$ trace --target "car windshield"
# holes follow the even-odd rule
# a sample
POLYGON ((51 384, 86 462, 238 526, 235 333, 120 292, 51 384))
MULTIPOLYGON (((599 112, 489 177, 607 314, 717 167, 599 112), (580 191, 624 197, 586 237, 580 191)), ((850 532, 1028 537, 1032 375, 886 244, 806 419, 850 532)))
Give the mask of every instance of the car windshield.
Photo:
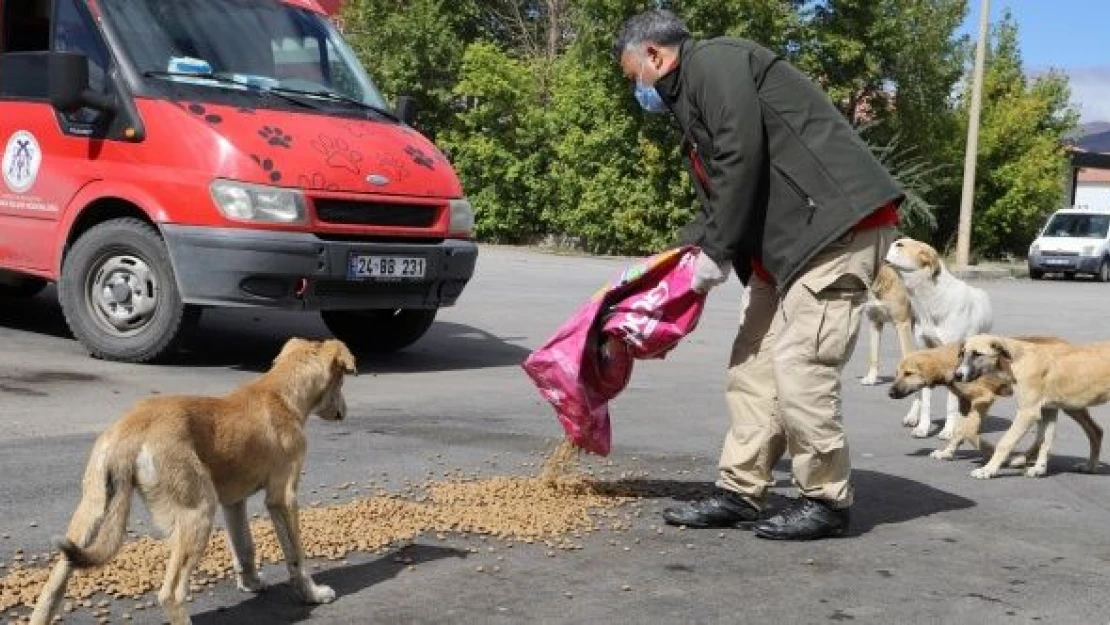
POLYGON ((169 79, 221 89, 237 89, 237 83, 254 88, 290 90, 305 96, 338 95, 328 102, 355 104, 384 109, 384 100, 351 51, 329 20, 322 15, 275 0, 99 0, 103 15, 119 38, 128 57, 140 73, 151 78, 169 79), (204 80, 202 76, 218 77, 222 80, 204 80))
POLYGON ((1044 232, 1044 236, 1051 237, 1088 238, 1101 239, 1106 238, 1110 227, 1110 215, 1057 214, 1050 221, 1044 232))

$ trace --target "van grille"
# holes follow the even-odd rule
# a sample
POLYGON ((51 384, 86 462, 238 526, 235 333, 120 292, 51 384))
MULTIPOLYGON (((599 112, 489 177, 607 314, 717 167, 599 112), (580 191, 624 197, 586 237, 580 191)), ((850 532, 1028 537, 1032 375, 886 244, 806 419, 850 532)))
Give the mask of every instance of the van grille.
POLYGON ((394 204, 374 202, 365 202, 329 199, 316 199, 314 203, 317 216, 320 221, 327 223, 372 226, 416 228, 429 228, 435 223, 439 207, 428 205, 394 204))

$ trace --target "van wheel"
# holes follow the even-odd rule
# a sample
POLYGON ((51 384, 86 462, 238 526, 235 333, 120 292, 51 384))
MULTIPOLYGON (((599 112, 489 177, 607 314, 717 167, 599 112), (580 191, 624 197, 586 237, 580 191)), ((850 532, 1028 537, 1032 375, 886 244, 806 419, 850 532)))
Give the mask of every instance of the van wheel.
POLYGON ((79 238, 65 256, 59 282, 59 297, 68 326, 93 357, 116 361, 137 363, 155 360, 171 352, 185 333, 199 319, 199 308, 184 306, 179 293, 167 249, 158 231, 148 223, 132 218, 122 218, 105 222, 90 229, 79 238))
POLYGON ((47 280, 39 278, 28 277, 19 279, 10 284, 0 284, 0 297, 27 298, 33 297, 45 289, 48 284, 47 280))
POLYGON ((1097 281, 1105 283, 1110 281, 1110 260, 1104 259, 1101 263, 1098 271, 1096 275, 1097 281))
POLYGON ((1044 271, 1037 269, 1030 269, 1029 275, 1032 280, 1044 280, 1044 271))
POLYGON ((396 310, 387 309, 383 310, 353 311, 321 311, 321 317, 325 324, 335 337, 342 341, 355 352, 386 353, 400 350, 416 342, 429 330, 436 316, 437 309, 406 309, 396 310))

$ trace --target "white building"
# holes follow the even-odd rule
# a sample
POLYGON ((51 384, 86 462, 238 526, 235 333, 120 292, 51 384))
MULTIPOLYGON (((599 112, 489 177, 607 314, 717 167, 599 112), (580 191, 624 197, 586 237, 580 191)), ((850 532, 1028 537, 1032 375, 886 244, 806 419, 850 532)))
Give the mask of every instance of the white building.
POLYGON ((1110 170, 1102 169, 1083 168, 1078 170, 1075 180, 1074 199, 1073 204, 1079 208, 1110 211, 1110 170))

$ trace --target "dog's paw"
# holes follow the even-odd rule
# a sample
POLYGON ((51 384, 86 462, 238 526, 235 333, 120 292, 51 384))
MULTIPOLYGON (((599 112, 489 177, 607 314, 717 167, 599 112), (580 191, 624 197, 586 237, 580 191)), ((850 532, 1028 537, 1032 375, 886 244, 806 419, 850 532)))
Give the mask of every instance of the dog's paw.
POLYGON ((931 422, 927 421, 923 421, 911 431, 911 436, 915 438, 928 438, 930 430, 931 422))
POLYGON ((911 410, 910 412, 906 414, 902 421, 903 426, 908 427, 914 427, 918 425, 920 421, 920 415, 918 411, 911 410))
POLYGON ((240 591, 250 593, 257 593, 263 591, 267 586, 257 574, 250 575, 244 574, 237 577, 237 586, 240 591))
POLYGON ((982 467, 974 470, 970 472, 970 476, 976 479, 989 479, 994 478, 995 472, 991 470, 986 467, 982 467))
POLYGON ((939 460, 951 460, 954 456, 953 452, 946 449, 940 449, 933 451, 930 455, 931 458, 939 460))
POLYGON ((1033 466, 1028 468, 1025 472, 1025 476, 1033 478, 1041 477, 1047 474, 1047 466, 1040 464, 1036 464, 1033 466))
POLYGON ((879 380, 877 372, 870 372, 860 380, 860 384, 866 386, 872 386, 877 385, 879 380))
POLYGON ((937 435, 939 439, 944 440, 950 440, 954 437, 956 428, 955 426, 945 426, 937 435))
POLYGON ((306 603, 313 604, 325 604, 334 601, 336 597, 336 593, 330 586, 314 584, 310 587, 301 589, 300 594, 302 598, 306 603))
POLYGON ((1007 465, 1012 468, 1021 468, 1025 467, 1028 463, 1028 457, 1024 454, 1015 454, 1008 460, 1007 465))
POLYGON ((1084 461, 1076 464, 1072 469, 1076 472, 1090 474, 1094 474, 1098 473, 1098 463, 1092 463, 1088 461, 1084 461))

